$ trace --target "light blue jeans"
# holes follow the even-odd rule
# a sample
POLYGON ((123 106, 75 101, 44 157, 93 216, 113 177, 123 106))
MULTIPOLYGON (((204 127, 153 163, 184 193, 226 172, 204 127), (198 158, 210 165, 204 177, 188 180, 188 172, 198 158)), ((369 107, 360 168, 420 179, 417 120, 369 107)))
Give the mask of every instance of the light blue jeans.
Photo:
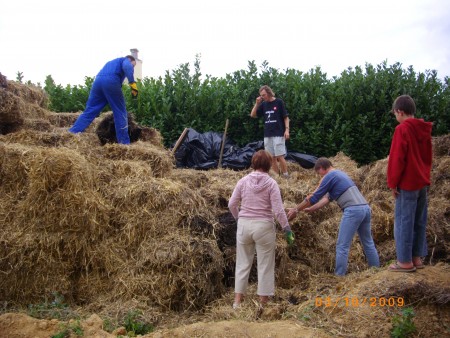
POLYGON ((371 233, 371 209, 367 204, 365 205, 351 206, 344 209, 339 228, 339 232, 336 247, 336 263, 335 274, 341 276, 345 275, 347 270, 349 252, 353 237, 357 233, 362 244, 365 255, 368 261, 369 266, 379 267, 379 258, 371 233))
POLYGON ((400 195, 396 198, 395 207, 394 236, 396 245, 397 261, 404 263, 408 263, 412 261, 412 257, 423 257, 427 255, 426 227, 427 223, 428 196, 428 186, 421 189, 413 191, 399 190, 400 195))

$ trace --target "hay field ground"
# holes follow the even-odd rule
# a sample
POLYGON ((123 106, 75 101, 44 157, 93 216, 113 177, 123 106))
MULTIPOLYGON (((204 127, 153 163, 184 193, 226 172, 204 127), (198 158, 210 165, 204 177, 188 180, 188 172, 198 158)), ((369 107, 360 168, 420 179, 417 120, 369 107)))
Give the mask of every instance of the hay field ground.
MULTIPOLYGON (((335 167, 346 171, 354 180, 370 203, 373 212, 372 227, 382 266, 378 269, 368 269, 361 246, 355 238, 350 255, 348 276, 341 278, 333 276, 335 240, 341 212, 334 203, 314 214, 302 214, 291 224, 297 238, 293 247, 287 247, 280 231, 277 239, 276 262, 276 295, 262 313, 257 312, 256 275, 252 269, 250 289, 241 310, 232 310, 236 225, 227 209, 227 203, 237 180, 250 171, 175 169, 172 153, 163 147, 159 131, 147 127, 137 141, 128 146, 102 142, 96 132, 106 114, 96 119, 84 134, 72 135, 66 131, 79 114, 50 112, 46 108, 46 97, 40 89, 8 81, 0 90, 0 337, 48 337, 75 323, 83 328, 84 337, 114 337, 127 334, 119 325, 130 311, 139 311, 141 320, 153 324, 156 330, 143 337, 388 337, 393 327, 392 320, 406 308, 414 308, 416 337, 450 336, 450 240, 449 135, 435 138, 427 238, 430 252, 425 260, 426 268, 410 275, 387 272, 387 264, 396 258, 393 237, 393 201, 385 183, 386 159, 361 167, 341 152, 331 159, 335 167), (55 309, 55 303, 61 311, 33 318, 31 310, 55 309)), ((319 178, 313 172, 289 162, 290 180, 278 179, 286 209, 292 207, 316 187, 319 178)))

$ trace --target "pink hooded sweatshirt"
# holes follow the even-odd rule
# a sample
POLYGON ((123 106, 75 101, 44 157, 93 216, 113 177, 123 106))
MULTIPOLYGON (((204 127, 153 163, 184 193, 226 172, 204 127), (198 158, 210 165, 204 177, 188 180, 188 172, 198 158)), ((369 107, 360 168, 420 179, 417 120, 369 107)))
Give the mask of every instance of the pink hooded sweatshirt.
POLYGON ((228 204, 229 209, 235 219, 241 218, 271 220, 272 222, 275 218, 279 222, 283 229, 290 226, 284 209, 279 187, 276 181, 266 173, 255 171, 239 180, 233 192, 228 204))

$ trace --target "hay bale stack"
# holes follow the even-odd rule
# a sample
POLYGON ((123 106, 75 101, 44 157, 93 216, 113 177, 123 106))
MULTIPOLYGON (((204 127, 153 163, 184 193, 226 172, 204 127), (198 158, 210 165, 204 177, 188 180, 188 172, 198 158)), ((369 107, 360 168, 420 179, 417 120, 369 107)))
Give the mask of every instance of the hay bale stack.
POLYGON ((2 252, 0 266, 3 275, 1 287, 4 299, 19 299, 37 300, 40 296, 55 292, 67 295, 70 300, 76 285, 75 274, 84 269, 80 266, 89 259, 89 245, 98 241, 107 233, 109 212, 108 207, 94 187, 95 180, 87 162, 78 154, 69 150, 33 148, 27 148, 22 146, 2 144, 3 160, 1 170, 1 181, 15 182, 16 189, 10 184, 2 185, 2 190, 9 192, 10 199, 2 198, 1 205, 6 218, 2 222, 2 231, 0 237, 2 252))
POLYGON ((0 88, 0 102, 3 102, 0 106, 0 134, 8 134, 24 128, 39 130, 50 130, 50 122, 46 120, 49 113, 46 109, 48 99, 46 93, 40 88, 32 86, 27 86, 9 80, 6 88, 0 88))

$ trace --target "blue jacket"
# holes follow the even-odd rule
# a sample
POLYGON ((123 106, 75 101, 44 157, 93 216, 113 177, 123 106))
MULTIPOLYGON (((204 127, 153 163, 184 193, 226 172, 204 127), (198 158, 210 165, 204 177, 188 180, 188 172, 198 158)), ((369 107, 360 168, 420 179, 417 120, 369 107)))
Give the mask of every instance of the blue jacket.
POLYGON ((313 204, 317 203, 326 193, 329 193, 329 197, 330 201, 336 200, 338 198, 350 187, 355 186, 355 184, 350 178, 347 174, 340 170, 335 169, 331 171, 323 177, 318 189, 314 192, 310 199, 310 203, 313 204))
POLYGON ((126 57, 120 57, 122 58, 117 58, 106 63, 97 75, 97 77, 104 77, 102 76, 112 77, 117 80, 121 85, 126 77, 129 83, 135 82, 134 77, 134 68, 130 60, 126 57))

